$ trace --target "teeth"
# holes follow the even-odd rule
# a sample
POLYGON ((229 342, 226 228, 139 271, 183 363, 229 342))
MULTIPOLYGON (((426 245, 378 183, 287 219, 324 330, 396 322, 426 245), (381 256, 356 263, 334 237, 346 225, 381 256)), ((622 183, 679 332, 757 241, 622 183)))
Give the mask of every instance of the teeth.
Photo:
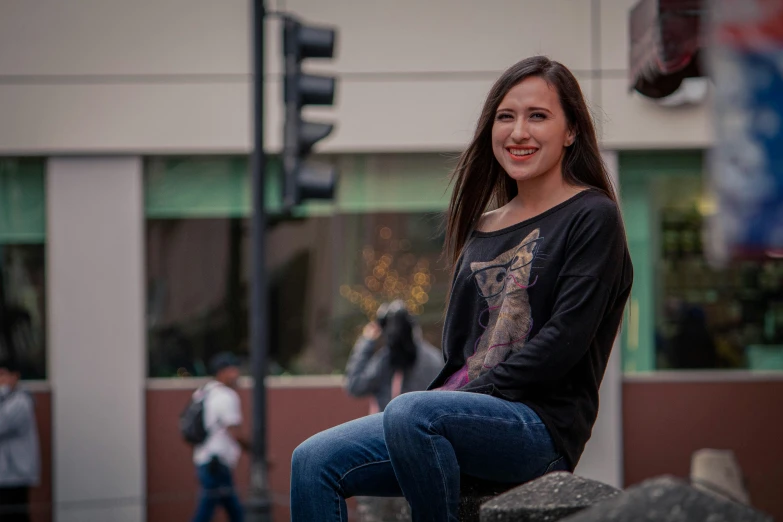
POLYGON ((521 156, 528 155, 533 153, 537 150, 535 149, 509 149, 510 153, 514 155, 521 156))

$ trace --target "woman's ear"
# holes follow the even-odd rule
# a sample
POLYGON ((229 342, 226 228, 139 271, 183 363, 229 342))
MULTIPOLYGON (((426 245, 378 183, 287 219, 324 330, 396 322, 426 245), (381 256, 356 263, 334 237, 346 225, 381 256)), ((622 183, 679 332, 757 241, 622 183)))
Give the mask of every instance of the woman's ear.
POLYGON ((565 146, 568 147, 572 145, 575 141, 576 137, 576 133, 573 128, 569 128, 566 138, 565 142, 565 146))

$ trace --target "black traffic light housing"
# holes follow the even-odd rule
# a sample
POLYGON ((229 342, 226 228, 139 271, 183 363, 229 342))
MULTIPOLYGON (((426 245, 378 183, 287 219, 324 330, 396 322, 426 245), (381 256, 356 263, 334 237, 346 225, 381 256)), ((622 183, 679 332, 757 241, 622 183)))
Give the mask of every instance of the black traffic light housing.
POLYGON ((311 75, 302 71, 302 60, 309 58, 333 58, 337 31, 330 28, 303 25, 298 19, 288 15, 284 18, 283 45, 285 65, 284 91, 285 111, 283 162, 284 181, 283 188, 283 208, 289 210, 306 199, 333 200, 336 184, 337 174, 335 168, 328 166, 317 167, 305 163, 305 159, 315 144, 329 135, 334 128, 334 124, 303 121, 302 110, 305 105, 333 105, 336 81, 334 76, 311 75))

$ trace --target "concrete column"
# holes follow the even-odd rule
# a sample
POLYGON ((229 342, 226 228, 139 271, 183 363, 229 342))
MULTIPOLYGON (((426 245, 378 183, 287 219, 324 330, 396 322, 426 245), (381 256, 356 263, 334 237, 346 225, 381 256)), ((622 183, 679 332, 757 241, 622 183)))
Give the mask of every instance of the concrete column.
MULTIPOLYGON (((622 382, 620 337, 618 336, 612 351, 600 390, 598 417, 591 436, 580 462, 575 471, 578 475, 600 481, 618 488, 623 488, 623 467, 622 412, 622 382)), ((602 156, 616 189, 619 187, 618 164, 618 153, 614 151, 603 151, 602 156)))
POLYGON ((146 372, 144 305, 142 160, 137 157, 108 158, 69 157, 49 159, 47 174, 47 275, 49 372, 53 398, 53 490, 55 522, 142 522, 145 518, 145 432, 144 387, 146 372))

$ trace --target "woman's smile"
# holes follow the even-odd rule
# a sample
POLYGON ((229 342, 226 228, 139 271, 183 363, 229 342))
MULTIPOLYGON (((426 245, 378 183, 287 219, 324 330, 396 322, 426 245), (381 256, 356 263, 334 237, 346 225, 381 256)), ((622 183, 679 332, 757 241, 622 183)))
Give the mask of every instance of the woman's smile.
POLYGON ((533 157, 533 155, 537 152, 538 148, 530 148, 506 147, 509 155, 513 161, 526 161, 533 157))

